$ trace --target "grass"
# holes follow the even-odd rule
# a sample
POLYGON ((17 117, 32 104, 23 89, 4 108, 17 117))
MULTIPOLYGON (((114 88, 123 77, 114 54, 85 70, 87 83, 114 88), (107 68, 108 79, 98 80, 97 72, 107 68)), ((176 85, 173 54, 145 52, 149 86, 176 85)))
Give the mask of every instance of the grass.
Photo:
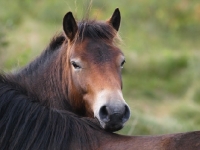
MULTIPOLYGON (((108 1, 104 0, 101 1, 93 0, 90 17, 102 20, 109 18, 116 7, 120 7, 122 15, 122 21, 119 33, 123 40, 121 47, 126 57, 126 62, 123 72, 123 78, 124 86, 123 90, 124 96, 131 109, 131 118, 123 129, 118 133, 131 135, 148 134, 162 134, 195 130, 199 130, 200 100, 200 60, 199 43, 200 21, 199 2, 195 0, 189 3, 181 0, 171 1, 164 1, 152 0, 154 1, 127 0, 124 2, 113 0, 108 1)), ((62 30, 62 18, 67 11, 71 11, 75 12, 75 16, 79 19, 86 15, 86 9, 91 1, 57 1, 53 0, 45 1, 22 1, 17 0, 15 1, 0 1, 0 70, 7 72, 15 70, 26 64, 40 54, 49 42, 53 35, 62 30)))

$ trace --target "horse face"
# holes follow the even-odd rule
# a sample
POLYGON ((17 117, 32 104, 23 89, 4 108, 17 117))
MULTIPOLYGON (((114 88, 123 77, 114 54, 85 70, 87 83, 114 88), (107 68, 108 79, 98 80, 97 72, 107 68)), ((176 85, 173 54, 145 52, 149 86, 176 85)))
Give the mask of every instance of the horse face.
MULTIPOLYGON (((125 122, 129 119, 130 115, 130 111, 128 106, 125 101, 122 95, 122 87, 121 70, 125 61, 124 56, 120 49, 116 47, 113 43, 113 39, 105 38, 101 30, 95 29, 91 29, 95 32, 99 32, 90 37, 91 32, 85 34, 85 38, 83 33, 78 35, 73 32, 81 32, 74 19, 71 13, 66 15, 63 22, 64 28, 65 33, 69 39, 69 43, 71 43, 68 50, 68 56, 70 68, 70 81, 71 90, 77 95, 76 102, 74 102, 77 107, 75 108, 84 108, 86 116, 93 117, 97 118, 103 128, 110 131, 116 131, 122 128, 125 122), (102 38, 92 38, 96 36, 101 34, 102 38), (82 37, 79 39, 74 40, 75 36, 82 37)), ((119 28, 120 18, 120 14, 117 8, 109 21, 107 21, 107 25, 113 27, 116 32, 119 28)), ((84 30, 88 30, 86 29, 93 25, 84 26, 84 30)), ((71 95, 72 100, 74 96, 71 95)))
POLYGON ((87 39, 78 44, 75 44, 74 49, 70 58, 71 70, 72 75, 72 80, 75 85, 75 89, 82 95, 82 99, 84 102, 86 108, 87 114, 91 114, 98 119, 100 123, 103 128, 111 131, 115 131, 121 129, 126 121, 128 120, 130 115, 130 111, 122 95, 122 86, 121 71, 123 67, 125 60, 124 56, 121 51, 110 43, 106 43, 102 40, 95 40, 87 39))

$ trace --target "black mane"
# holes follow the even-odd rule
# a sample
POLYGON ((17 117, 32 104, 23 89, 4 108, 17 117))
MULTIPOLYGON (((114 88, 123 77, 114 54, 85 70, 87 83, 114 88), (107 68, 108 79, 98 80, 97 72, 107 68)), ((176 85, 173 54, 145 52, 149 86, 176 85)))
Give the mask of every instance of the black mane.
POLYGON ((59 35, 55 35, 51 41, 49 45, 49 50, 55 50, 59 48, 60 48, 60 47, 63 43, 65 40, 65 36, 62 34, 57 34, 59 35))
POLYGON ((82 39, 86 37, 88 38, 95 39, 102 39, 111 40, 115 37, 117 33, 113 28, 112 26, 107 23, 94 20, 89 20, 85 19, 87 20, 82 20, 82 21, 78 23, 78 39, 82 39))
POLYGON ((67 111, 62 111, 50 109, 35 102, 33 102, 31 98, 27 96, 27 91, 21 87, 17 84, 9 81, 6 77, 0 75, 0 145, 1 149, 8 149, 12 150, 25 149, 33 150, 38 149, 44 150, 45 149, 51 150, 60 149, 60 150, 65 149, 92 149, 92 147, 98 145, 97 139, 92 135, 93 128, 97 131, 102 131, 94 121, 87 118, 81 118, 67 111))

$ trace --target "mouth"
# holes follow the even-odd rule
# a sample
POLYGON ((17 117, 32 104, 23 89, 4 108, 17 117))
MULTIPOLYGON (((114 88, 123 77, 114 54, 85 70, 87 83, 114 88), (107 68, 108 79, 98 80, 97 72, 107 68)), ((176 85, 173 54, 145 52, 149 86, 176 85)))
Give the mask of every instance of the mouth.
POLYGON ((114 125, 110 124, 106 126, 105 125, 105 130, 109 132, 114 132, 118 131, 123 128, 123 125, 114 125))
POLYGON ((96 117, 95 117, 98 121, 102 129, 103 129, 109 132, 114 132, 118 131, 123 128, 124 124, 122 122, 118 123, 113 123, 112 121, 104 122, 100 120, 96 117))

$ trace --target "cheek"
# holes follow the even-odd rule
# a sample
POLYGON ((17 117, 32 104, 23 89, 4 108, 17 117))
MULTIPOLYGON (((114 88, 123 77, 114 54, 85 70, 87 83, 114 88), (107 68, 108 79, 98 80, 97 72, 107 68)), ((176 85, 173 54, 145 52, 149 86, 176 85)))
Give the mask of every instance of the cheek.
POLYGON ((84 89, 84 96, 83 98, 86 103, 87 103, 91 110, 94 102, 95 90, 96 83, 95 85, 94 80, 90 80, 93 78, 87 74, 84 74, 82 78, 83 80, 81 87, 82 85, 82 89, 84 89))
POLYGON ((83 71, 74 71, 72 75, 73 83, 75 87, 77 90, 82 92, 83 93, 87 92, 87 85, 86 76, 87 76, 85 72, 83 71))
POLYGON ((88 106, 88 110, 90 110, 93 114, 92 107, 94 104, 94 95, 90 93, 86 93, 83 98, 87 105, 88 106))

